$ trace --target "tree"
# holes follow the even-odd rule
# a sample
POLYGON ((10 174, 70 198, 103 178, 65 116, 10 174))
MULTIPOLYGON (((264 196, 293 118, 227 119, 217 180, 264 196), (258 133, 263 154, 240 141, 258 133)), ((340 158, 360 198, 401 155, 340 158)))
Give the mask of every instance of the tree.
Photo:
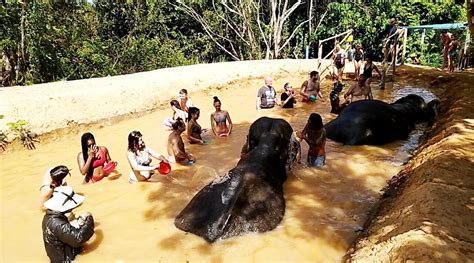
POLYGON ((180 8, 199 23, 210 38, 217 46, 234 60, 253 59, 263 58, 263 53, 266 59, 273 58, 279 58, 282 51, 290 42, 300 27, 309 21, 307 20, 302 21, 292 29, 287 29, 288 23, 293 16, 295 12, 302 4, 301 0, 292 1, 286 0, 211 0, 212 11, 200 11, 200 5, 192 4, 188 4, 183 1, 178 1, 176 6, 180 8))

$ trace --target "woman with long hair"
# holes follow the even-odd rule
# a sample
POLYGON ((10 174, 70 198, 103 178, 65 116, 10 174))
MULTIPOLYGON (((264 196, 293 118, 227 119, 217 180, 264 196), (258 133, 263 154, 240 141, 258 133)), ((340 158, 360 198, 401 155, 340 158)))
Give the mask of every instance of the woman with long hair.
POLYGON ((228 112, 224 110, 221 110, 221 102, 217 96, 213 96, 213 104, 216 111, 212 113, 211 113, 210 117, 211 121, 211 125, 213 133, 217 136, 224 137, 226 137, 230 135, 232 131, 232 122, 230 116, 228 112), (228 122, 229 126, 226 126, 228 122))
POLYGON ((104 166, 108 163, 112 162, 109 152, 107 148, 103 146, 97 146, 94 137, 89 131, 81 136, 81 142, 82 152, 78 153, 77 160, 79 168, 82 175, 85 175, 84 179, 84 183, 93 182, 97 182, 101 180, 109 174, 104 171, 104 166))
POLYGON ((128 143, 127 158, 131 167, 132 171, 129 177, 129 182, 132 183, 140 181, 145 181, 149 180, 154 173, 156 169, 158 169, 160 165, 154 166, 151 165, 152 157, 158 160, 168 163, 168 160, 161 154, 146 146, 142 138, 142 134, 138 131, 132 131, 128 136, 128 143))
POLYGON ((309 118, 305 127, 301 133, 300 139, 304 140, 308 143, 309 147, 308 152, 307 159, 309 166, 323 167, 325 163, 325 155, 326 131, 323 124, 322 119, 320 115, 316 113, 312 113, 309 118))
POLYGON ((194 144, 204 144, 204 141, 201 136, 202 130, 201 126, 197 123, 197 119, 198 119, 200 115, 200 111, 198 108, 194 107, 190 107, 188 110, 188 120, 187 133, 187 137, 189 141, 189 143, 194 144))

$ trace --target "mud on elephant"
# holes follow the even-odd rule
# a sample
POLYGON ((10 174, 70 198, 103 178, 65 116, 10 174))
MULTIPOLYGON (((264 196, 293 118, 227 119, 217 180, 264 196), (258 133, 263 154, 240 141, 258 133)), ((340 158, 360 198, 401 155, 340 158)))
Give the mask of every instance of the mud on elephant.
POLYGON ((226 175, 208 184, 196 194, 184 209, 178 215, 175 220, 175 226, 180 229, 200 236, 210 243, 219 238, 226 238, 240 235, 249 232, 264 232, 274 229, 281 221, 285 212, 285 202, 283 192, 283 184, 287 177, 285 168, 291 152, 296 147, 290 147, 293 130, 285 120, 262 117, 254 122, 250 127, 246 142, 243 148, 244 152, 235 168, 231 169, 226 175))
POLYGON ((376 100, 372 100, 358 101, 351 104, 342 111, 337 118, 325 125, 327 136, 329 139, 349 145, 379 145, 407 138, 410 132, 417 123, 424 122, 432 123, 436 115, 436 108, 439 103, 438 99, 426 104, 423 98, 417 95, 410 94, 390 104, 376 100))

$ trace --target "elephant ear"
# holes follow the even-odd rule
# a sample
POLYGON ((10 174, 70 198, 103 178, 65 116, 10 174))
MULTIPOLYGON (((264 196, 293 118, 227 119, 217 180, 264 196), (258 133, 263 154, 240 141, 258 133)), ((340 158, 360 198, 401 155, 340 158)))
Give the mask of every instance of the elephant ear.
POLYGON ((439 106, 440 102, 438 99, 434 99, 427 104, 427 109, 426 109, 428 121, 428 125, 431 126, 436 118, 438 114, 439 106))
POLYGON ((176 227, 186 232, 189 232, 197 235, 209 242, 213 242, 222 235, 231 214, 233 208, 243 187, 243 177, 241 173, 235 170, 231 170, 223 177, 212 182, 199 191, 182 211, 177 216, 174 223, 176 227))

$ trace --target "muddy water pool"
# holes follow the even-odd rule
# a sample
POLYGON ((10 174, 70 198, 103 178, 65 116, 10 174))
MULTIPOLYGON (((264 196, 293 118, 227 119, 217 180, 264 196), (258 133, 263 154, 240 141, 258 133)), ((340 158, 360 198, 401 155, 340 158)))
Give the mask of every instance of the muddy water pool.
MULTIPOLYGON (((162 153, 166 153, 166 142, 169 132, 163 128, 163 119, 172 113, 168 106, 141 116, 70 129, 48 137, 33 151, 20 149, 10 150, 0 155, 1 169, 1 262, 25 261, 48 262, 42 241, 41 222, 43 215, 39 208, 39 189, 44 171, 55 165, 64 164, 71 168, 72 177, 67 179, 69 185, 86 197, 85 202, 75 212, 91 211, 96 221, 96 235, 86 244, 84 253, 77 258, 77 262, 129 262, 133 261, 192 262, 270 262, 274 261, 315 262, 340 261, 379 195, 387 180, 398 172, 415 147, 424 126, 418 127, 408 141, 400 141, 380 147, 366 146, 346 146, 330 141, 326 144, 327 160, 324 169, 309 168, 303 164, 292 170, 285 185, 286 213, 282 222, 275 230, 261 234, 250 234, 209 244, 199 237, 179 231, 173 224, 174 218, 189 201, 198 190, 215 178, 223 175, 237 163, 250 123, 262 116, 280 117, 287 120, 295 130, 301 130, 311 112, 319 112, 325 123, 334 118, 327 98, 330 91, 330 83, 325 82, 323 86, 324 101, 313 104, 298 103, 295 109, 275 109, 256 112, 255 107, 255 95, 264 80, 251 78, 189 95, 201 111, 200 124, 205 128, 210 128, 209 114, 213 111, 212 96, 218 95, 222 102, 222 108, 229 111, 234 123, 234 130, 230 138, 215 138, 209 135, 204 136, 212 142, 208 145, 186 145, 188 151, 197 156, 197 163, 188 167, 173 165, 173 170, 169 176, 156 176, 148 183, 129 184, 127 180, 130 169, 126 159, 127 134, 133 130, 141 130, 146 145, 162 153), (97 144, 107 146, 112 158, 119 162, 117 172, 96 184, 84 185, 75 159, 80 149, 80 135, 90 130, 95 136, 97 144)), ((375 98, 390 101, 414 91, 429 100, 434 96, 422 89, 395 84, 384 91, 373 88, 375 98)), ((290 81, 296 89, 304 80, 307 75, 284 73, 273 80, 279 94, 285 82, 290 81)), ((302 143, 302 161, 306 160, 307 145, 302 143)))

